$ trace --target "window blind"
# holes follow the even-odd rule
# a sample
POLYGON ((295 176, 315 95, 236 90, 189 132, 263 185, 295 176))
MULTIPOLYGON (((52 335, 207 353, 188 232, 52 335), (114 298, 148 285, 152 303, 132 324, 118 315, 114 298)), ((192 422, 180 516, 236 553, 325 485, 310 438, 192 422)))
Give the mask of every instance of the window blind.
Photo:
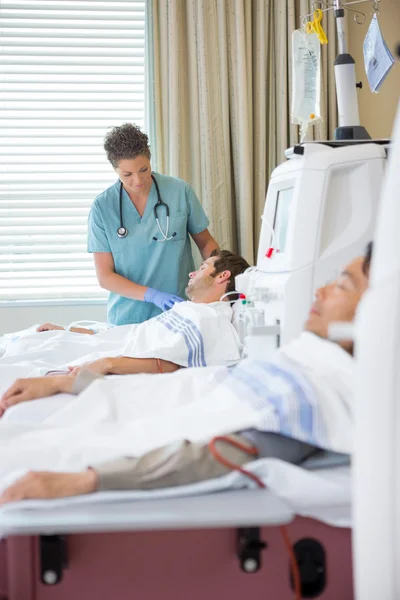
POLYGON ((8 2, 0 0, 0 301, 104 298, 107 293, 98 286, 91 255, 86 250, 87 216, 94 197, 117 179, 107 160, 103 148, 103 138, 108 128, 131 121, 142 127, 144 123, 145 2, 133 0, 17 0, 8 2))

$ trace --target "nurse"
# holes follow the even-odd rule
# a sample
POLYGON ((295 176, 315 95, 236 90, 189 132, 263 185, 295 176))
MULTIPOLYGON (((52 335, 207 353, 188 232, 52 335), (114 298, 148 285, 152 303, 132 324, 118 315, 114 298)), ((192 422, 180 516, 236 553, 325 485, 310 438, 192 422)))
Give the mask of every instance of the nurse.
POLYGON ((118 181, 95 198, 89 215, 88 232, 88 252, 93 253, 97 277, 101 287, 110 291, 108 306, 108 322, 117 325, 139 323, 151 318, 172 307, 174 303, 182 301, 187 283, 188 273, 194 270, 194 266, 189 233, 205 260, 218 245, 208 230, 209 222, 194 192, 188 183, 176 178, 151 172, 150 151, 147 136, 135 125, 127 123, 112 129, 106 136, 104 146, 108 159, 119 177, 118 181))

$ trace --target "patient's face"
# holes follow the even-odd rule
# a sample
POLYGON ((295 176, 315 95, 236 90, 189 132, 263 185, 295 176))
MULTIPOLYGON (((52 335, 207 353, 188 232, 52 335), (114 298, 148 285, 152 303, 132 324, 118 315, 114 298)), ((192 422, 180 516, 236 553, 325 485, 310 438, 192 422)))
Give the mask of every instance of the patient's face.
POLYGON ((362 270, 363 258, 359 257, 350 263, 336 280, 329 284, 318 289, 316 293, 316 299, 311 308, 308 319, 305 324, 305 330, 326 338, 328 334, 328 326, 335 321, 351 322, 354 318, 357 307, 362 295, 367 288, 368 284, 368 280, 362 270))
POLYGON ((189 273, 189 281, 185 291, 187 296, 192 301, 196 295, 210 289, 215 283, 215 279, 212 275, 215 271, 214 264, 218 257, 210 257, 201 264, 200 268, 196 271, 189 273))

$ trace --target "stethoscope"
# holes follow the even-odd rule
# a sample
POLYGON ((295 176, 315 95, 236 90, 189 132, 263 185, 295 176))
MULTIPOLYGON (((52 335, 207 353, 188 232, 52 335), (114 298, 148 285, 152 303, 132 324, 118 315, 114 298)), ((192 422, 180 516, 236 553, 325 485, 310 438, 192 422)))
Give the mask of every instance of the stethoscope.
MULTIPOLYGON (((168 204, 162 201, 160 193, 158 184, 154 176, 151 175, 153 181, 156 187, 157 196, 158 200, 154 207, 154 213, 156 222, 159 230, 163 239, 158 239, 155 235, 152 239, 157 242, 162 242, 170 240, 174 238, 178 234, 175 232, 170 236, 168 236, 169 230, 169 208, 168 204), (157 214, 157 209, 160 207, 164 207, 166 212, 166 228, 165 233, 162 231, 159 220, 157 214)), ((128 229, 124 227, 123 223, 122 210, 122 197, 123 185, 120 181, 119 201, 120 225, 117 230, 117 234, 119 238, 123 238, 127 237, 128 233, 128 229)))

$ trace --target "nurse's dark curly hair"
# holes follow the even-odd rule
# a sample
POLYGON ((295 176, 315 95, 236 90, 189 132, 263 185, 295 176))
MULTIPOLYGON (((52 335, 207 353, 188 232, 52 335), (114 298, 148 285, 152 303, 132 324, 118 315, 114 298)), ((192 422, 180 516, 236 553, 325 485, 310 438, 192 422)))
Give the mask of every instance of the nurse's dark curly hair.
POLYGON ((130 123, 126 123, 120 126, 116 126, 107 133, 104 140, 104 148, 108 159, 114 168, 117 168, 120 161, 126 159, 134 159, 140 156, 144 156, 149 159, 151 158, 150 148, 148 142, 148 136, 140 130, 138 126, 130 123))
MULTIPOLYGON (((215 250, 211 252, 211 257, 216 257, 214 264, 214 272, 210 275, 214 277, 226 270, 230 270, 231 276, 227 283, 226 292, 231 292, 235 291, 235 277, 245 271, 250 266, 244 258, 229 251, 225 250, 215 250)), ((239 297, 232 294, 228 299, 233 300, 237 299, 239 297)))

